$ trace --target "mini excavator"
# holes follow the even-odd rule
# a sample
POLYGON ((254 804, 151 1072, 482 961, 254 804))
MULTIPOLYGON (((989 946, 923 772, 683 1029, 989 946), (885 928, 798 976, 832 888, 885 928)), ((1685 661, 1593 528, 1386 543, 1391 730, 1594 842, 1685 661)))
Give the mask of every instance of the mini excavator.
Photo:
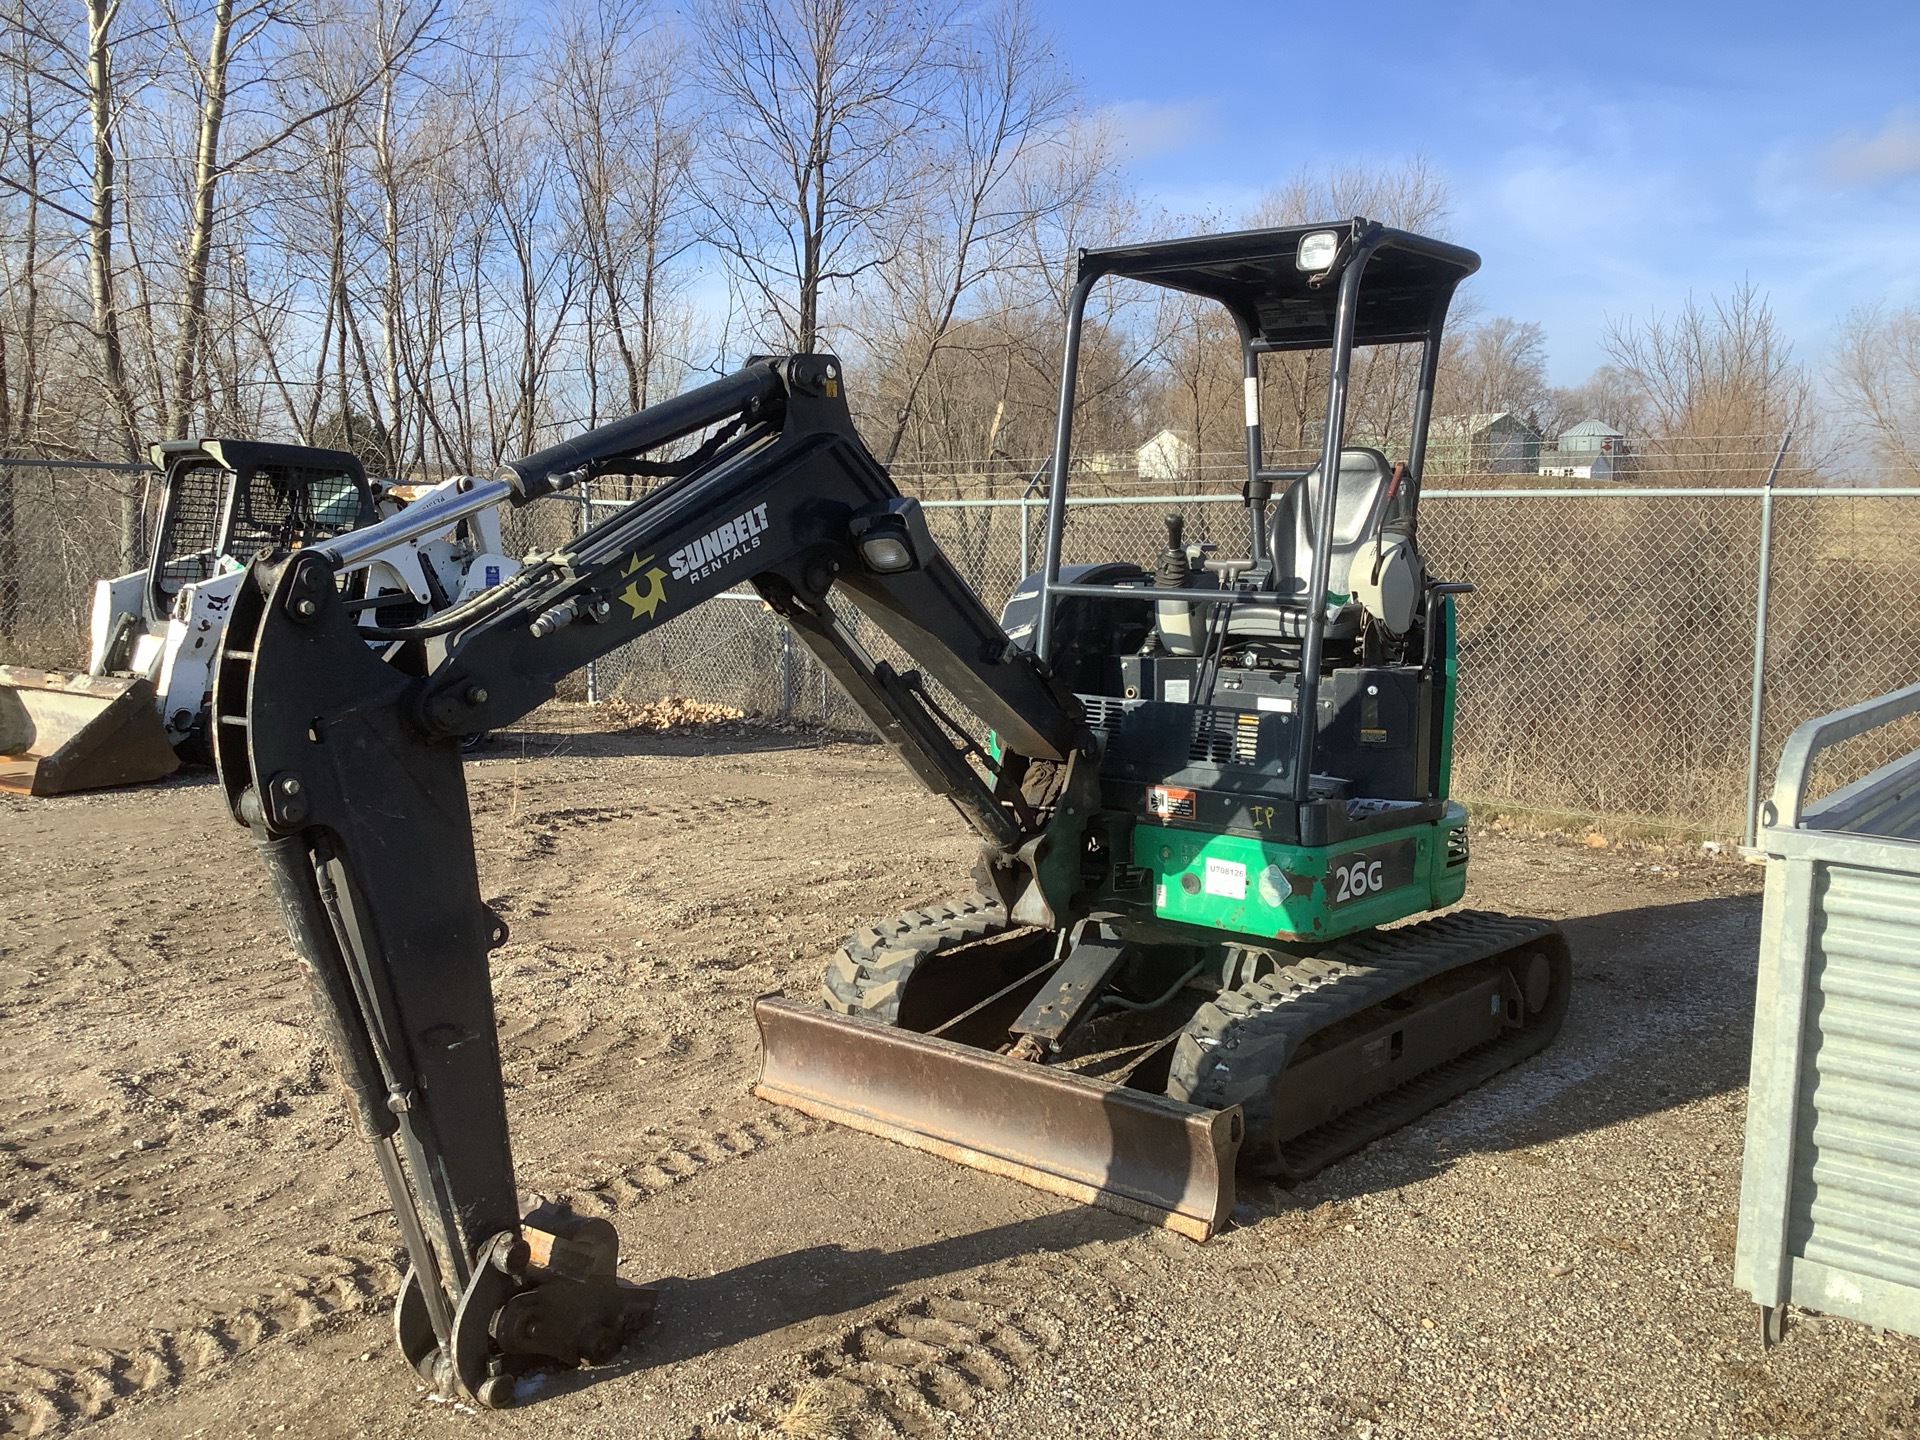
POLYGON ((552 1203, 519 1213, 487 962, 508 929, 480 898, 460 740, 521 718, 582 666, 739 584, 750 585, 823 664, 914 773, 980 836, 975 893, 858 931, 828 965, 818 997, 761 999, 758 1096, 1204 1239, 1230 1218, 1235 1171, 1295 1182, 1539 1050, 1561 1026, 1572 975, 1564 937, 1544 921, 1449 909, 1466 889, 1467 812, 1448 796, 1456 685, 1454 603, 1472 586, 1433 575, 1417 543, 1422 467, 1444 321, 1455 289, 1480 263, 1470 250, 1359 219, 1083 251, 1069 302, 1042 570, 1021 583, 996 621, 857 435, 833 355, 773 357, 451 488, 443 512, 530 503, 602 474, 644 475, 658 483, 559 549, 445 611, 368 636, 339 581, 383 527, 256 559, 236 595, 213 686, 215 757, 233 816, 254 833, 362 1130, 374 1148, 412 1263, 394 1314, 399 1349, 441 1392, 500 1407, 528 1369, 606 1362, 649 1317, 653 1292, 619 1277, 615 1228, 552 1203), (1246 387, 1245 553, 1228 558, 1170 517, 1158 557, 1063 563, 1079 341, 1091 288, 1115 276, 1217 300, 1238 327, 1246 387), (1258 420, 1261 357, 1290 350, 1328 357, 1324 448, 1310 468, 1269 468, 1258 420), (1345 441, 1350 366, 1357 346, 1420 347, 1409 448, 1402 461, 1345 441), (836 606, 850 606, 911 659, 902 670, 862 645, 836 606))

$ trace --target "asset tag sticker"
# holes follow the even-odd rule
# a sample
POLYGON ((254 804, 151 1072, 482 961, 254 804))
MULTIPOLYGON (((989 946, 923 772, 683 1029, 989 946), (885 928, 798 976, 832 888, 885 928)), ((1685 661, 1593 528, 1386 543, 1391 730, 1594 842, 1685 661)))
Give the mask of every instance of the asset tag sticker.
POLYGON ((1203 887, 1207 894, 1244 901, 1247 891, 1246 867, 1241 863, 1210 857, 1205 860, 1203 887))

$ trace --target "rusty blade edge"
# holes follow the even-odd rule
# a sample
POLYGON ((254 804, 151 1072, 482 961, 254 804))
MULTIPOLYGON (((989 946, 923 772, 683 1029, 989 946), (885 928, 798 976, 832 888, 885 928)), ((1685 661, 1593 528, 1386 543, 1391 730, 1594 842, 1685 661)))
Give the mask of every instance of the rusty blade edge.
POLYGON ((973 1169, 1011 1179, 1077 1203, 1093 1205, 1171 1231, 1200 1243, 1210 1239, 1219 1229, 1211 1219, 1151 1206, 1120 1194, 876 1118, 859 1111, 831 1104, 808 1095, 760 1082, 751 1087, 755 1096, 824 1120, 911 1147, 973 1169))
POLYGON ((754 1005, 762 1036, 761 1069, 752 1093, 766 1100, 1085 1204, 1092 1204, 1203 1242, 1224 1227, 1233 1203, 1233 1167, 1239 1139, 1239 1110, 1210 1111, 1043 1067, 1026 1065, 966 1046, 843 1016, 767 995, 754 1005), (1085 1116, 1117 1105, 1133 1122, 1123 1148, 1133 1159, 1103 1175, 1075 1145, 1085 1116), (1062 1145, 1035 1151, 991 1123, 1017 1095, 1015 1112, 1043 1118, 1040 1130, 1061 1133, 1062 1145), (979 1104, 1002 1106, 976 1128, 963 1101, 954 1109, 956 1088, 979 1104), (896 1073, 903 1057, 916 1071, 909 1076, 896 1073), (844 1070, 849 1056, 862 1057, 856 1069, 844 1070))

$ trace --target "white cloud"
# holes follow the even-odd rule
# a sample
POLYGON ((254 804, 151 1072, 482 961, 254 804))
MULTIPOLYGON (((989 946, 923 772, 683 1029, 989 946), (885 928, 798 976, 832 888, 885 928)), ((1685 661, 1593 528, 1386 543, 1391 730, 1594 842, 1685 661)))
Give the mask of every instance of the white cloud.
POLYGON ((1131 160, 1138 161, 1153 155, 1180 150, 1200 139, 1212 128, 1213 106, 1207 101, 1168 102, 1137 100, 1116 102, 1102 107, 1095 117, 1114 137, 1131 160))
POLYGON ((1875 135, 1848 135, 1829 146, 1825 158, 1827 172, 1832 179, 1843 186, 1871 185, 1920 173, 1920 120, 1896 114, 1875 135))

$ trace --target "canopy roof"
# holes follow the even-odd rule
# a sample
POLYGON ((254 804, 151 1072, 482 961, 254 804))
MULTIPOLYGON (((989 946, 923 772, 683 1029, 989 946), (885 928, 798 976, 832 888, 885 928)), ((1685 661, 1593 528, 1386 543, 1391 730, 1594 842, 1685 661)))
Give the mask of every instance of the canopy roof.
POLYGON ((1118 275, 1214 298, 1227 307, 1265 349, 1331 348, 1339 276, 1358 243, 1377 233, 1378 243, 1361 281, 1355 339, 1356 345, 1419 342, 1443 319, 1454 288, 1479 268, 1480 256, 1466 249, 1357 218, 1329 223, 1247 231, 1081 251, 1079 275, 1118 275), (1336 232, 1343 242, 1333 270, 1316 274, 1301 271, 1295 262, 1303 235, 1326 231, 1336 232))

